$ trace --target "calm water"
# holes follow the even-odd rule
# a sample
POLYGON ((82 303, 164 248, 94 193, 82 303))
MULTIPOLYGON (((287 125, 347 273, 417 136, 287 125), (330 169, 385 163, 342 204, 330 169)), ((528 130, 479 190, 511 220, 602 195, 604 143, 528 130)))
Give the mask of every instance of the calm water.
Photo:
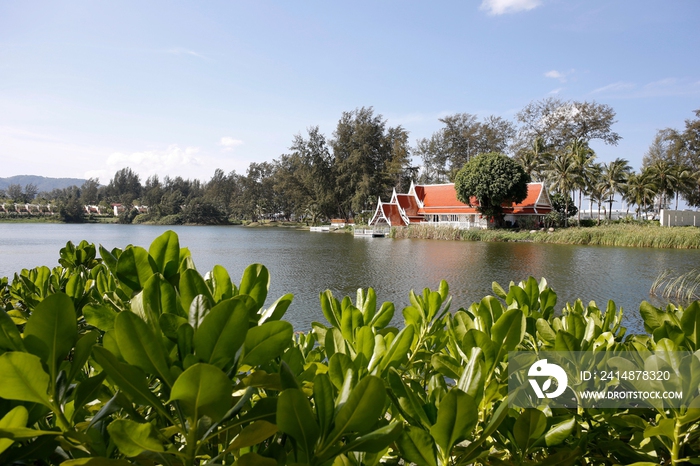
POLYGON ((69 240, 77 244, 82 239, 111 248, 134 244, 147 247, 153 239, 168 228, 178 232, 181 246, 189 246, 198 269, 202 274, 218 263, 227 268, 233 280, 238 282, 247 264, 258 262, 267 266, 271 274, 270 302, 283 294, 291 292, 296 296, 286 316, 298 330, 307 330, 313 320, 324 321, 317 299, 319 292, 329 288, 339 296, 349 294, 354 298, 357 287, 374 287, 380 301, 394 301, 398 311, 408 304, 408 290, 413 289, 436 288, 442 278, 448 281, 453 299, 453 309, 465 307, 491 293, 491 284, 494 280, 506 287, 511 280, 517 282, 530 276, 545 277, 559 295, 558 310, 564 302, 581 298, 585 303, 594 299, 602 308, 610 298, 626 310, 626 326, 637 333, 644 330, 637 310, 642 300, 650 300, 648 290, 658 273, 668 267, 680 273, 700 265, 700 251, 558 245, 523 243, 494 243, 423 240, 395 240, 380 238, 357 238, 344 234, 315 233, 277 228, 208 227, 112 225, 0 224, 0 276, 11 276, 21 269, 43 265, 58 266, 58 251, 69 240))

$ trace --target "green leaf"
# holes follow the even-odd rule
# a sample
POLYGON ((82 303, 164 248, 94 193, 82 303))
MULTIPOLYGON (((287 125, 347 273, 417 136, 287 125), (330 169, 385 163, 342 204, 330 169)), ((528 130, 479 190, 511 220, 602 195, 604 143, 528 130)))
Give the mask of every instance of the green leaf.
POLYGON ((0 310, 0 350, 13 351, 24 351, 25 347, 24 343, 17 327, 13 320, 4 310, 0 310))
POLYGON ((411 425, 421 425, 428 430, 432 424, 428 418, 423 407, 424 403, 420 398, 403 380, 398 372, 393 368, 389 370, 388 377, 389 384, 391 388, 391 394, 395 397, 398 402, 399 406, 404 413, 412 419, 407 419, 411 425))
POLYGON ((202 322, 194 336, 194 345, 196 354, 200 360, 214 365, 222 369, 232 361, 236 353, 246 340, 250 311, 255 308, 255 302, 249 297, 245 295, 240 295, 233 298, 222 301, 211 309, 202 322))
POLYGON ((180 298, 182 307, 185 311, 189 311, 192 302, 196 296, 203 295, 208 301, 210 305, 213 303, 213 298, 209 289, 206 283, 200 274, 194 269, 187 269, 180 273, 179 288, 180 298))
POLYGON ((264 457, 254 452, 250 452, 241 456, 234 464, 234 466, 275 466, 278 464, 276 460, 271 458, 264 457))
POLYGON ((116 274, 121 283, 122 283, 134 291, 140 291, 148 279, 157 271, 157 267, 153 259, 144 248, 131 246, 125 249, 119 257, 117 261, 117 270, 116 274))
MULTIPOLYGON (((499 355, 512 351, 518 346, 524 337, 526 329, 526 319, 522 310, 515 308, 509 310, 502 314, 494 324, 491 330, 491 336, 494 343, 499 350, 499 355)), ((501 360, 499 357, 497 361, 501 360)))
POLYGON ((538 318, 536 322, 536 328, 540 338, 550 344, 554 343, 556 338, 556 334, 549 324, 546 320, 542 318, 538 318))
POLYGON ((328 374, 318 374, 314 379, 313 394, 318 421, 321 431, 325 435, 329 433, 332 424, 335 408, 333 390, 328 374))
POLYGON ((387 368, 398 366, 402 360, 408 358, 409 349, 410 349, 413 342, 414 332, 414 326, 409 324, 409 325, 403 328, 393 340, 383 357, 378 367, 378 374, 383 374, 387 368))
POLYGON ((215 304, 225 299, 231 298, 237 294, 237 292, 226 269, 220 265, 215 265, 211 273, 211 279, 213 290, 213 297, 215 304))
POLYGON ((231 451, 231 450, 243 448, 255 445, 260 443, 278 432, 278 426, 269 422, 262 420, 258 420, 245 427, 228 447, 227 450, 231 451))
POLYGON ((0 383, 0 397, 10 400, 28 401, 40 404, 52 408, 47 392, 49 387, 49 375, 44 371, 40 358, 29 353, 15 352, 9 352, 0 355, 0 374, 2 374, 2 383, 0 383))
POLYGON ((101 245, 99 247, 100 257, 102 258, 103 262, 108 268, 112 273, 116 273, 117 269, 117 257, 101 245))
POLYGON ((156 271, 161 273, 167 279, 177 274, 180 260, 180 251, 179 240, 177 234, 171 230, 168 230, 154 240, 149 247, 149 254, 154 260, 156 267, 156 271))
POLYGON ((467 438, 476 425, 478 413, 477 407, 472 397, 457 388, 452 388, 440 402, 436 423, 430 428, 430 432, 436 443, 442 450, 444 454, 449 454, 453 446, 457 443, 467 438))
POLYGON ((245 352, 243 362, 252 366, 262 365, 279 356, 292 344, 293 328, 290 323, 283 321, 269 321, 259 326, 251 328, 246 335, 244 344, 245 352))
POLYGON ((563 330, 559 330, 556 334, 554 346, 554 351, 580 351, 580 343, 574 336, 567 332, 563 330))
POLYGON ((360 310, 351 305, 341 311, 341 333, 346 340, 352 344, 354 343, 354 330, 357 328, 362 326, 362 316, 360 310))
POLYGON ((556 446, 564 442, 568 438, 570 437, 576 425, 576 421, 575 417, 571 417, 571 418, 553 425, 545 434, 545 442, 548 447, 556 446))
POLYGON ((270 284, 270 276, 267 268, 261 264, 251 264, 244 271, 239 288, 239 294, 244 294, 253 298, 257 304, 258 309, 262 308, 266 300, 270 284))
POLYGON ((158 432, 154 425, 150 423, 139 423, 126 419, 118 419, 111 422, 107 427, 111 439, 123 454, 130 457, 136 456, 144 452, 163 452, 165 450, 159 438, 158 432))
POLYGON ((342 451, 356 451, 373 453, 377 453, 383 450, 396 440, 403 431, 403 424, 394 422, 359 437, 346 445, 342 451))
POLYGON ((294 296, 293 294, 285 294, 279 298, 263 312, 260 315, 259 322, 262 323, 270 321, 280 320, 284 315, 291 304, 294 296))
POLYGON ((515 423, 513 429, 513 433, 516 443, 522 452, 525 454, 536 441, 545 431, 547 423, 544 413, 537 409, 532 408, 523 410, 515 423))
POLYGON ((189 324, 187 319, 179 315, 168 313, 161 315, 159 319, 159 325, 164 335, 171 340, 176 341, 178 328, 183 324, 189 324))
POLYGON ((355 367, 351 358, 347 355, 343 353, 335 353, 330 358, 328 364, 328 374, 333 385, 338 389, 340 389, 344 383, 346 375, 349 370, 354 373, 355 371, 355 367))
MULTIPOLYGON (((363 317, 363 321, 366 325, 371 322, 374 317, 376 310, 376 302, 377 304, 376 294, 373 288, 368 288, 366 293, 363 297, 362 303, 357 302, 357 306, 361 308, 362 313, 363 317)), ((358 288, 358 295, 362 290, 358 288)))
POLYGON ((403 430, 396 442, 402 457, 409 462, 414 463, 420 466, 437 466, 436 453, 436 448, 432 437, 425 430, 413 426, 409 426, 403 430))
POLYGON ((133 463, 126 460, 120 459, 109 459, 101 457, 88 457, 84 458, 76 459, 72 460, 68 460, 61 463, 60 466, 133 466, 133 463))
POLYGON ((141 296, 142 304, 144 311, 144 317, 146 321, 156 333, 158 330, 158 323, 161 315, 167 313, 183 315, 177 303, 176 293, 174 287, 159 273, 155 273, 145 284, 141 296))
POLYGON ((650 425, 644 430, 644 437, 649 438, 655 436, 659 437, 662 436, 666 437, 670 439, 674 439, 675 420, 671 418, 662 418, 656 426, 650 425))
POLYGON ((484 364, 481 358, 482 353, 481 348, 476 347, 471 349, 470 353, 470 357, 465 366, 461 376, 457 383, 457 387, 475 400, 480 400, 483 395, 484 385, 484 364))
POLYGON ((393 303, 388 302, 384 302, 381 307, 379 311, 375 314, 373 318, 369 324, 371 327, 380 329, 386 327, 390 323, 393 318, 395 311, 395 307, 393 303))
POLYGON ((193 424, 202 416, 206 416, 216 423, 228 410, 231 406, 232 383, 223 371, 211 364, 199 363, 190 367, 179 376, 173 385, 171 393, 170 402, 178 400, 183 410, 191 420, 193 424))
POLYGON ((107 372, 104 371, 95 376, 82 381, 77 385, 74 397, 74 412, 76 412, 87 403, 88 403, 98 398, 102 384, 107 376, 107 372))
POLYGON ((683 313, 681 320, 681 326, 687 339, 694 343, 693 349, 700 349, 700 306, 696 300, 688 306, 683 313))
POLYGON ((69 374, 68 375, 68 382, 72 381, 78 373, 85 365, 88 361, 92 348, 96 343, 99 337, 99 332, 95 331, 90 331, 82 335, 75 345, 73 357, 69 374))
POLYGON ((211 306, 211 302, 204 294, 195 296, 190 305, 188 313, 188 321, 194 330, 198 329, 206 316, 210 312, 211 306))
POLYGON ((319 427, 309 401, 301 390, 297 389, 286 389, 279 395, 277 405, 277 425, 280 431, 286 433, 296 440, 300 446, 310 457, 319 436, 319 427))
POLYGON ((139 367, 150 374, 156 375, 169 386, 172 386, 172 378, 166 356, 160 336, 155 335, 149 326, 140 318, 131 312, 125 311, 119 313, 115 321, 115 335, 119 349, 126 362, 139 367))
POLYGON ((26 325, 24 332, 24 342, 29 352, 38 356, 46 363, 52 380, 56 380, 59 365, 69 353, 77 339, 77 320, 72 300, 66 295, 62 293, 56 293, 43 300, 34 310, 26 325))
POLYGON ((493 283, 492 281, 492 291, 493 291, 495 295, 504 300, 506 299, 507 295, 506 291, 505 291, 501 285, 494 281, 493 283))
POLYGON ((115 356, 108 350, 99 346, 93 346, 93 356, 97 362, 120 389, 133 398, 136 403, 147 406, 152 406, 157 409, 162 413, 164 411, 160 400, 149 390, 146 375, 140 368, 119 362, 115 356))
POLYGON ((351 390, 347 400, 338 407, 339 408, 335 417, 335 427, 329 438, 339 437, 340 435, 351 432, 356 432, 363 434, 369 431, 373 428, 377 421, 385 412, 385 407, 386 393, 382 379, 374 376, 367 376, 360 381, 355 388, 351 390))
POLYGON ((329 323, 335 328, 340 329, 340 322, 341 312, 338 301, 334 297, 330 290, 327 290, 319 294, 322 312, 329 323))
MULTIPOLYGON (((13 428, 26 427, 28 416, 27 409, 23 406, 17 406, 9 411, 0 421, 0 430, 11 429, 13 428)), ((0 454, 10 447, 14 441, 13 439, 8 439, 4 438, 0 440, 0 454)))
POLYGON ((112 330, 114 325, 114 320, 118 313, 107 306, 101 305, 87 304, 83 309, 83 313, 86 322, 104 332, 112 330))

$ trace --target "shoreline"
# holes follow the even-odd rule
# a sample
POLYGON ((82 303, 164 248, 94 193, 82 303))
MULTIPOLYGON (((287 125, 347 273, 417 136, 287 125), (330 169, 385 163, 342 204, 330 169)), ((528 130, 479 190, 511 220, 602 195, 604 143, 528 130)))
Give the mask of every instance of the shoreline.
MULTIPOLYGON (((553 232, 539 230, 535 232, 524 230, 463 230, 446 226, 414 225, 407 227, 392 227, 388 237, 394 239, 418 239, 495 242, 520 242, 580 245, 680 249, 700 249, 700 227, 662 227, 658 225, 620 224, 611 224, 588 227, 571 227, 558 229, 553 232)), ((248 224, 225 224, 220 226, 243 226, 249 228, 279 228, 309 231, 310 227, 296 222, 275 222, 263 223, 253 222, 248 224)), ((30 224, 35 223, 63 224, 56 219, 44 217, 35 218, 0 218, 0 223, 30 224)), ((106 218, 86 222, 82 224, 116 224, 116 218, 106 218)), ((331 232, 352 234, 351 230, 342 228, 331 232)), ((156 222, 144 222, 140 225, 163 225, 156 222)), ((208 226, 204 224, 185 224, 189 226, 208 226)))
POLYGON ((389 237, 395 239, 430 239, 463 241, 518 242, 605 246, 662 248, 671 249, 700 249, 700 228, 692 227, 663 227, 656 225, 613 224, 590 227, 571 227, 558 229, 553 232, 539 231, 532 233, 528 231, 498 230, 460 230, 456 228, 416 225, 403 228, 392 227, 389 237))

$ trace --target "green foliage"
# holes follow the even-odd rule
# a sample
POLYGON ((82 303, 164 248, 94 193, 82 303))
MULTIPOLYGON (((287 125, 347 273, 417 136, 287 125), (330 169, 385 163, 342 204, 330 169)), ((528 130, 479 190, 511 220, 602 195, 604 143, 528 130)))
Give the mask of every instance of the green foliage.
POLYGON ((660 350, 700 351, 700 303, 658 309, 644 302, 640 310, 648 335, 626 336, 621 313, 611 301, 605 309, 578 301, 557 306, 557 296, 542 279, 493 286, 493 294, 464 309, 452 310, 447 282, 441 282, 436 290, 409 293, 410 305, 402 309, 403 328, 391 327, 396 312, 392 303, 379 304, 374 289, 358 290, 356 297, 338 299, 328 290, 319 295, 325 323, 314 322, 309 333, 295 333, 283 316, 293 297, 285 294, 265 309, 270 281, 268 269, 257 263, 247 268, 237 286, 219 265, 203 278, 173 232, 165 232, 146 249, 133 246, 109 251, 84 243, 61 250, 62 267, 22 270, 11 283, 0 280, 0 374, 0 463, 66 465, 167 465, 240 464, 372 465, 405 462, 429 465, 486 465, 579 464, 582 457, 590 464, 679 464, 700 454, 695 434, 700 426, 698 379, 681 388, 697 397, 691 408, 620 410, 510 409, 506 398, 508 351, 574 350, 606 352, 660 350))
POLYGON ((522 231, 462 229, 448 227, 427 225, 414 225, 407 228, 392 228, 391 236, 395 238, 409 238, 478 241, 516 242, 521 241, 545 243, 616 246, 627 247, 642 247, 692 249, 700 249, 700 231, 693 227, 663 228, 656 224, 626 224, 612 223, 594 227, 565 228, 551 233, 522 231))
POLYGON ((497 153, 485 153, 475 157, 465 164, 455 177, 455 189, 459 200, 465 204, 474 205, 479 212, 498 224, 502 223, 503 211, 503 204, 522 202, 527 197, 527 184, 530 178, 519 164, 503 154, 497 153))

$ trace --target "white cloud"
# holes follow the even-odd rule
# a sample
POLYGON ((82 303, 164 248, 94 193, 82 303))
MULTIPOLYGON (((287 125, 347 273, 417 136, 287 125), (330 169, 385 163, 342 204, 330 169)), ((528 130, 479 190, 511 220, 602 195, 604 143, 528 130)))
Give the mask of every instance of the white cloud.
POLYGON ((678 83, 678 79, 674 78, 666 78, 658 81, 652 82, 645 85, 645 88, 661 88, 665 87, 672 86, 678 83))
POLYGON ((197 57, 203 59, 208 60, 209 58, 203 55, 191 50, 183 48, 175 47, 177 48, 172 48, 168 50, 167 49, 167 53, 175 55, 188 55, 197 57))
POLYGON ((619 81, 593 90, 590 94, 605 94, 609 97, 626 98, 649 98, 673 96, 697 96, 700 92, 700 82, 695 82, 685 78, 680 78, 670 77, 644 84, 637 84, 630 82, 619 81))
POLYGON ((235 146, 242 145, 244 141, 236 139, 235 139, 231 137, 222 137, 220 141, 219 145, 223 146, 225 151, 231 151, 233 150, 235 146))
POLYGON ((601 87, 591 91, 591 94, 602 93, 614 92, 625 91, 635 88, 635 84, 628 82, 619 81, 614 83, 601 87))
POLYGON ((481 10, 485 10, 492 15, 499 15, 512 13, 516 13, 522 11, 527 11, 536 8, 542 4, 542 0, 483 0, 480 7, 481 10))
POLYGON ((556 79, 563 83, 567 81, 567 77, 575 73, 575 69, 571 69, 563 72, 556 70, 551 70, 544 73, 544 76, 551 79, 556 79))
POLYGON ((551 94, 555 95, 560 93, 564 88, 560 88, 562 87, 554 89, 553 90, 548 93, 551 94))
POLYGON ((145 177, 156 174, 160 174, 179 173, 185 169, 189 170, 193 167, 199 167, 203 165, 202 159, 197 156, 199 149, 195 147, 186 147, 184 150, 174 143, 163 150, 149 150, 129 153, 117 152, 112 153, 107 159, 108 172, 111 173, 121 168, 128 166, 138 173, 145 177))

